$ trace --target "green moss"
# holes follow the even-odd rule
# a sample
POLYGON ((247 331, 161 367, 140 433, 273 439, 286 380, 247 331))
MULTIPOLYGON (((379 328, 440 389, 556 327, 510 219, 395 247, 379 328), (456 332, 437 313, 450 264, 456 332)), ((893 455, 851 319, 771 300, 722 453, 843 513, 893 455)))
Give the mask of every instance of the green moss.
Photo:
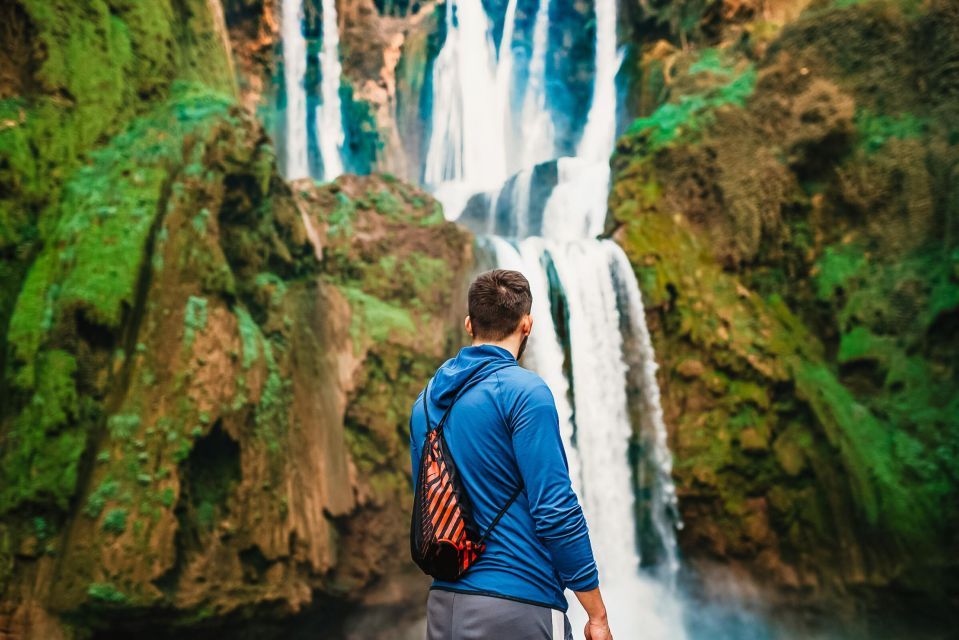
POLYGON ((265 289, 270 292, 270 301, 273 306, 278 305, 286 293, 287 289, 285 281, 275 274, 268 272, 257 274, 255 280, 256 286, 260 288, 265 289))
MULTIPOLYGON (((56 347, 63 343, 75 350, 78 317, 99 331, 115 335, 134 307, 137 283, 144 268, 149 268, 151 234, 158 217, 166 211, 168 194, 177 192, 175 177, 186 144, 200 147, 210 132, 222 123, 231 100, 197 85, 174 84, 171 98, 137 119, 106 145, 90 153, 88 163, 70 172, 71 163, 63 161, 60 171, 68 171, 59 203, 42 217, 38 225, 45 244, 27 274, 10 318, 7 336, 10 348, 6 374, 23 403, 5 437, 8 444, 0 454, 0 513, 27 502, 51 502, 65 507, 75 488, 77 466, 87 444, 88 432, 99 423, 101 410, 97 399, 77 395, 76 357, 56 347)), ((115 416, 107 425, 120 440, 136 427, 115 416)), ((51 12, 49 18, 56 21, 71 13, 51 12)), ((60 49, 51 52, 50 64, 57 64, 60 49)), ((85 26, 69 38, 83 38, 85 26)))
POLYGON ((714 48, 705 48, 700 51, 699 57, 688 69, 688 74, 709 73, 729 77, 735 74, 734 66, 729 64, 725 51, 714 48))
POLYGON ((927 120, 908 113, 895 116, 875 113, 867 109, 858 109, 855 115, 855 124, 860 140, 860 144, 865 148, 867 152, 874 153, 880 150, 891 139, 911 139, 920 138, 928 131, 929 125, 927 120))
POLYGON ((733 77, 730 81, 701 93, 689 95, 681 95, 675 101, 662 104, 649 116, 637 118, 627 129, 626 134, 630 136, 644 135, 648 141, 650 151, 661 148, 683 134, 695 133, 703 130, 712 122, 714 110, 726 105, 742 107, 755 90, 756 74, 754 67, 750 66, 740 73, 734 75, 731 69, 727 74, 724 67, 718 67, 718 54, 712 54, 699 61, 700 70, 715 71, 714 67, 724 70, 719 75, 733 77))
POLYGON ((328 219, 329 231, 330 236, 349 236, 352 232, 352 225, 356 212, 356 205, 347 195, 339 191, 336 195, 337 205, 329 215, 328 219))
POLYGON ((87 595, 91 598, 98 601, 111 604, 123 604, 128 602, 129 598, 110 583, 91 583, 87 591, 87 595))
POLYGON ((108 429, 112 438, 119 441, 129 440, 133 435, 140 428, 142 421, 139 415, 135 414, 118 414, 110 417, 107 422, 108 429))
POLYGON ((350 332, 355 344, 358 343, 361 335, 367 335, 375 341, 380 342, 387 340, 394 331, 416 332, 415 324, 408 310, 402 307, 386 302, 355 287, 341 285, 340 289, 349 302, 353 313, 350 332))
POLYGON ((59 506, 64 507, 75 486, 78 463, 86 446, 87 434, 82 425, 78 428, 71 428, 84 414, 83 407, 89 404, 78 397, 75 385, 76 359, 60 349, 42 353, 37 359, 39 380, 36 391, 29 402, 15 419, 6 437, 0 468, 0 513, 4 513, 26 502, 34 502, 51 499, 59 506))
POLYGON ((284 433, 287 425, 286 420, 288 403, 289 383, 280 376, 279 369, 274 357, 271 343, 260 333, 264 357, 267 367, 267 378, 262 390, 256 413, 257 434, 265 441, 268 451, 273 454, 279 453, 280 446, 279 442, 280 434, 284 433))
POLYGON ((241 338, 242 346, 242 365, 244 370, 249 369, 252 364, 259 358, 259 329, 255 322, 246 309, 242 307, 235 307, 234 312, 238 321, 238 326, 241 338))
POLYGON ((928 529, 936 515, 935 509, 913 490, 903 485, 904 462, 915 458, 915 454, 923 449, 921 444, 905 433, 896 432, 880 422, 841 385, 832 373, 822 366, 811 363, 802 363, 797 366, 795 373, 798 394, 809 403, 823 427, 829 440, 839 451, 858 505, 868 523, 875 526, 881 523, 887 531, 899 532, 903 543, 915 543, 927 537, 928 529))
POLYGON ((97 518, 100 514, 108 501, 116 496, 118 491, 119 485, 116 481, 108 478, 102 482, 90 495, 84 508, 84 513, 92 518, 97 518))
POLYGON ((126 530, 126 525, 128 514, 127 510, 123 508, 114 508, 107 512, 101 524, 101 529, 105 532, 120 535, 126 530))
POLYGON ((402 204, 398 198, 385 188, 367 196, 378 212, 390 219, 394 220, 398 219, 403 209, 402 204))
POLYGON ((822 256, 817 262, 814 272, 818 295, 822 299, 832 298, 850 279, 856 277, 866 265, 866 259, 861 248, 853 244, 845 244, 836 246, 827 247, 822 256))
POLYGON ((161 504, 165 507, 170 508, 174 505, 176 497, 175 493, 173 489, 169 487, 167 487, 160 493, 158 498, 161 504))
POLYGON ((178 85, 173 99, 147 116, 138 119, 108 145, 91 154, 91 163, 77 170, 66 183, 59 221, 50 231, 51 241, 32 267, 11 319, 8 339, 14 346, 14 356, 25 367, 16 378, 27 389, 31 382, 31 364, 43 335, 72 309, 81 309, 91 321, 111 329, 119 326, 124 308, 132 306, 136 280, 146 258, 148 234, 155 217, 160 213, 165 186, 171 172, 171 165, 180 159, 185 136, 201 134, 226 112, 228 100, 192 86, 178 85))
POLYGON ((197 332, 201 332, 205 329, 207 320, 207 299, 191 295, 187 301, 184 314, 184 342, 188 348, 192 346, 197 332))

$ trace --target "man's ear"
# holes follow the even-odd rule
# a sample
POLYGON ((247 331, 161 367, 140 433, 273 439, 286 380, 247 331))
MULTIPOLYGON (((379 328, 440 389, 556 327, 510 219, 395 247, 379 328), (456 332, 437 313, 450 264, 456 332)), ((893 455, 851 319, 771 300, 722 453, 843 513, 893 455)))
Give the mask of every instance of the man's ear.
POLYGON ((464 323, 465 329, 469 336, 472 337, 473 335, 472 329, 471 320, 469 315, 466 315, 464 323))
POLYGON ((525 336, 531 332, 533 324, 533 318, 531 314, 527 314, 521 323, 521 334, 525 336))

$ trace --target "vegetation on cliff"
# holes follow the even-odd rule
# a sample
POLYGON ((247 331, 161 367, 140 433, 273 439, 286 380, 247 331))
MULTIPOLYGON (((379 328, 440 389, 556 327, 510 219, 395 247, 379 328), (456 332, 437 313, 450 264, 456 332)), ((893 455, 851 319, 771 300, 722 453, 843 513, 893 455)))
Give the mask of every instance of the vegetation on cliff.
POLYGON ((322 627, 336 633, 355 604, 370 598, 389 611, 420 591, 390 586, 414 579, 391 550, 403 544, 409 486, 404 405, 451 346, 447 313, 470 261, 471 237, 444 220, 430 197, 390 178, 346 179, 338 185, 291 187, 277 175, 273 146, 260 124, 238 105, 216 3, 96 3, 86 10, 16 2, 5 7, 16 42, 1 69, 0 179, 2 183, 0 324, 5 335, 0 426, 0 629, 48 639, 105 630, 144 631, 162 617, 166 631, 243 625, 244 633, 285 625, 294 613, 320 615, 322 627))
MULTIPOLYGON (((677 47, 661 40, 634 54, 632 102, 638 116, 619 142, 615 156, 609 232, 627 249, 650 306, 684 518, 682 545, 695 561, 724 560, 779 588, 782 598, 807 604, 848 603, 853 593, 874 612, 916 607, 930 613, 955 590, 955 531, 959 523, 959 376, 955 323, 959 313, 956 176, 958 168, 959 111, 954 73, 959 16, 951 2, 815 2, 795 20, 787 7, 777 24, 747 1, 734 16, 717 22, 708 2, 694 22, 697 28, 669 32, 677 47)), ((639 26, 662 19, 666 6, 634 19, 639 26)))

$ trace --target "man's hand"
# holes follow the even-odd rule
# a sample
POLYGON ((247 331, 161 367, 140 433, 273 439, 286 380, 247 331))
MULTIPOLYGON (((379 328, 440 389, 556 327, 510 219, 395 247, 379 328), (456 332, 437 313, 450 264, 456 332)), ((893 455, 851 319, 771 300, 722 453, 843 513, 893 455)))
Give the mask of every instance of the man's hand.
POLYGON ((587 623, 584 630, 585 640, 612 640, 612 635, 607 622, 605 620, 595 622, 591 620, 587 623))
POLYGON ((592 590, 583 592, 574 592, 587 613, 589 620, 584 630, 585 640, 612 640, 612 635, 608 625, 606 610, 600 591, 599 587, 592 590))

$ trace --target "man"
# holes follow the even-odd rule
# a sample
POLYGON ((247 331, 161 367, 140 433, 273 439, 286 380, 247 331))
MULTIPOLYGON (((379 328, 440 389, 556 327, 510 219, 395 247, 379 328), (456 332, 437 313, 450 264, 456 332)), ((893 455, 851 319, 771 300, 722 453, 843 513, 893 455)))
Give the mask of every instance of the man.
MULTIPOLYGON (((428 388, 429 415, 440 416, 472 375, 491 364, 494 371, 465 390, 447 417, 444 436, 473 507, 477 527, 484 532, 521 482, 524 487, 486 540, 486 550, 472 567, 456 581, 433 580, 427 604, 428 640, 572 640, 564 588, 573 590, 590 618, 585 630, 586 640, 612 640, 585 521, 571 483, 553 395, 540 376, 517 365, 533 326, 531 293, 527 279, 517 271, 497 269, 479 275, 469 288, 465 327, 473 342, 440 367, 428 388)), ((412 468, 417 469, 427 428, 422 404, 423 390, 418 396, 410 414, 412 468)))

